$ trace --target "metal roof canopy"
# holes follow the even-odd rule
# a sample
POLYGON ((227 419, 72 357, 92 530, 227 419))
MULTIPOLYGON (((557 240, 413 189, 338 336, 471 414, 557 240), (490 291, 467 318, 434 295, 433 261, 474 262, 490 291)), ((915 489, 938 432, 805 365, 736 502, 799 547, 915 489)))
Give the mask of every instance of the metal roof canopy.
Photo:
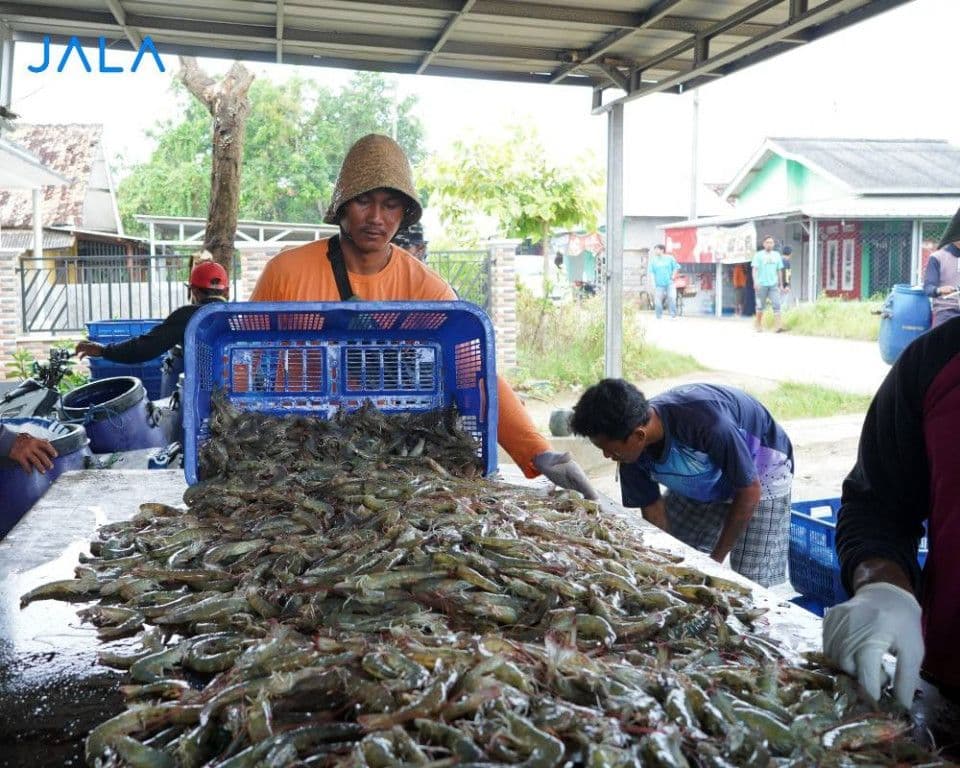
POLYGON ((860 21, 910 0, 537 0, 313 0, 22 0, 15 2, 0 1, 0 23, 9 27, 14 41, 39 41, 46 35, 63 44, 75 34, 84 45, 95 45, 100 35, 111 41, 128 40, 136 49, 148 35, 161 52, 371 70, 394 73, 465 77, 524 82, 584 85, 593 88, 595 112, 653 92, 681 92, 860 21), (611 88, 624 93, 604 102, 603 92, 611 88))
POLYGON ((162 53, 314 65, 407 74, 421 74, 547 84, 581 85, 591 88, 593 113, 609 112, 607 220, 608 254, 606 375, 619 376, 622 327, 622 192, 623 104, 630 100, 656 92, 680 93, 903 4, 907 0, 402 0, 89 0, 0 0, 0 105, 10 105, 13 42, 40 41, 48 34, 53 42, 65 43, 75 35, 84 46, 96 46, 100 36, 110 41, 127 40, 136 49, 147 35, 162 53))

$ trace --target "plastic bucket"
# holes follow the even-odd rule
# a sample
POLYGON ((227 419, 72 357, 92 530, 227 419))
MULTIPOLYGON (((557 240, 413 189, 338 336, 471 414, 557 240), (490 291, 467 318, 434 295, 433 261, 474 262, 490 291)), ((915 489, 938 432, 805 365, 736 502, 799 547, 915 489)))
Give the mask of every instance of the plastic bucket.
POLYGON ((134 377, 116 377, 93 382, 73 390, 62 397, 62 409, 66 420, 83 423, 90 439, 91 450, 95 453, 106 453, 164 446, 167 441, 159 422, 159 412, 147 398, 145 389, 140 380, 134 377))
POLYGON ((184 362, 182 349, 178 346, 168 351, 164 357, 161 369, 162 371, 159 399, 170 397, 176 389, 180 375, 184 372, 184 362))
POLYGON ((922 287, 915 287, 905 284, 896 284, 885 301, 881 316, 881 323, 878 341, 882 360, 892 366, 906 346, 931 327, 932 316, 929 298, 924 293, 922 287))
POLYGON ((53 460, 53 468, 42 474, 36 470, 26 474, 17 463, 7 458, 0 458, 0 538, 4 537, 46 491, 59 475, 66 471, 84 469, 91 457, 88 437, 84 428, 78 424, 65 424, 40 418, 3 419, 2 425, 14 431, 25 431, 35 436, 50 440, 59 455, 53 460))

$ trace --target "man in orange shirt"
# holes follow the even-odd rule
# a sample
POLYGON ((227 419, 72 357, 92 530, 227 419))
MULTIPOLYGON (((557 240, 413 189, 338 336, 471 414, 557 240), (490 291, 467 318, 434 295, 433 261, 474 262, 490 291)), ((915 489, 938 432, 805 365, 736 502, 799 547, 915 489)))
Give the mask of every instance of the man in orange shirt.
POLYGON ((747 286, 747 272, 744 266, 738 263, 734 265, 732 279, 735 296, 735 313, 738 317, 743 315, 745 290, 747 286))
MULTIPOLYGON (((356 141, 344 160, 324 222, 340 226, 340 235, 284 251, 268 262, 251 296, 252 301, 446 301, 458 299, 456 293, 443 278, 406 251, 390 242, 400 228, 417 223, 423 213, 413 185, 410 165, 400 146, 387 136, 371 134, 356 141)), ((498 377, 499 441, 528 478, 543 474, 556 485, 579 491, 592 500, 598 497, 585 474, 568 453, 555 452, 533 424, 515 392, 504 379, 498 377)))

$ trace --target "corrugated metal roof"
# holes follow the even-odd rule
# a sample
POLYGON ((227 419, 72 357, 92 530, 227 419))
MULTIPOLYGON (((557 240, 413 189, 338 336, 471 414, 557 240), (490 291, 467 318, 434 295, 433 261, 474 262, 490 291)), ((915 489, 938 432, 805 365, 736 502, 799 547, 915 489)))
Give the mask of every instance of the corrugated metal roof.
POLYGON ((797 158, 823 171, 853 189, 864 193, 923 192, 937 193, 960 189, 960 149, 945 141, 920 139, 910 140, 772 138, 771 143, 797 158))
MULTIPOLYGON (((33 249, 33 229, 1 229, 0 234, 0 248, 25 251, 33 249)), ((44 229, 42 235, 42 250, 64 249, 69 248, 73 245, 74 237, 70 234, 59 232, 54 232, 44 229)))
POLYGON ((593 108, 601 111, 614 102, 659 91, 681 92, 854 23, 910 0, 812 0, 794 3, 786 0, 402 0, 142 0, 23 0, 0 3, 0 17, 13 31, 14 39, 38 41, 48 34, 58 43, 77 35, 83 43, 95 46, 98 35, 139 45, 146 35, 164 52, 283 62, 381 71, 585 85, 597 89, 593 108))
POLYGON ((817 219, 920 219, 924 220, 949 219, 960 209, 960 195, 925 196, 905 195, 878 195, 867 197, 853 197, 807 203, 794 208, 772 211, 742 211, 718 216, 679 221, 664 226, 674 227, 717 226, 737 224, 752 220, 812 218, 817 219))
MULTIPOLYGON (((84 202, 96 149, 101 139, 103 125, 66 124, 62 125, 30 125, 18 124, 17 130, 9 137, 37 157, 43 165, 66 179, 68 183, 58 186, 43 186, 42 191, 42 225, 82 226, 84 202)), ((33 212, 31 191, 0 190, 0 227, 31 227, 33 212)))

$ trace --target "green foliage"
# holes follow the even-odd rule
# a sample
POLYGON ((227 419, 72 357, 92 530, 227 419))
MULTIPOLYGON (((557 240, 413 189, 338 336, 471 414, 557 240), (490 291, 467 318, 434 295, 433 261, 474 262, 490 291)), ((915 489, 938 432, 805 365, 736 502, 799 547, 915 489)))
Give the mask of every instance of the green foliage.
MULTIPOLYGON (((782 314, 783 324, 787 330, 796 334, 871 341, 877 341, 879 333, 880 319, 879 314, 872 314, 879 310, 882 303, 882 298, 875 301, 853 301, 831 298, 820 298, 815 302, 802 304, 792 307, 782 314)), ((764 329, 771 329, 775 327, 773 313, 769 310, 764 313, 764 329)))
POLYGON ((31 374, 34 361, 33 355, 27 349, 17 349, 11 354, 11 358, 6 364, 6 379, 27 379, 31 374))
MULTIPOLYGON (((239 219, 319 223, 330 199, 339 166, 350 145, 366 133, 390 133, 394 114, 392 86, 381 74, 357 72, 349 84, 337 92, 295 77, 281 84, 266 80, 255 80, 249 92, 251 110, 246 124, 239 208, 239 219)), ((178 118, 159 121, 149 135, 157 142, 149 162, 133 166, 118 187, 118 203, 125 228, 132 233, 145 231, 133 217, 137 214, 201 217, 207 216, 211 186, 212 120, 204 105, 195 100, 178 81, 174 86, 183 107, 178 118)), ((398 102, 396 110, 398 140, 414 164, 423 160, 423 127, 413 112, 417 99, 411 96, 398 102)))
POLYGON ((773 391, 755 392, 751 393, 763 403, 777 420, 783 420, 805 418, 823 418, 845 414, 865 413, 872 399, 870 395, 851 394, 816 385, 796 382, 780 382, 773 391))
POLYGON ((601 211, 602 182, 596 163, 586 158, 575 166, 561 167, 549 163, 539 137, 533 128, 514 125, 507 140, 480 138, 468 142, 457 141, 448 153, 432 159, 421 168, 422 185, 429 191, 432 205, 438 207, 443 222, 462 245, 475 245, 478 239, 474 221, 478 214, 496 218, 503 234, 510 237, 528 238, 541 243, 553 227, 594 229, 601 211))
MULTIPOLYGON (((37 366, 41 364, 28 349, 18 349, 11 354, 11 358, 6 365, 6 379, 27 379, 38 375, 37 366)), ((68 360, 68 369, 62 378, 58 388, 61 394, 88 383, 90 379, 88 375, 78 372, 72 367, 73 362, 68 360)), ((66 340, 54 344, 54 348, 73 350, 75 345, 73 341, 66 340)), ((48 364, 44 361, 44 365, 48 364)))
MULTIPOLYGON (((604 336, 605 314, 603 299, 599 297, 558 305, 547 299, 535 298, 527 291, 521 290, 518 295, 518 370, 513 379, 519 383, 530 381, 549 381, 555 390, 589 386, 604 376, 604 336)), ((691 357, 656 348, 645 341, 635 307, 624 305, 623 376, 632 381, 677 376, 703 368, 691 357)))

